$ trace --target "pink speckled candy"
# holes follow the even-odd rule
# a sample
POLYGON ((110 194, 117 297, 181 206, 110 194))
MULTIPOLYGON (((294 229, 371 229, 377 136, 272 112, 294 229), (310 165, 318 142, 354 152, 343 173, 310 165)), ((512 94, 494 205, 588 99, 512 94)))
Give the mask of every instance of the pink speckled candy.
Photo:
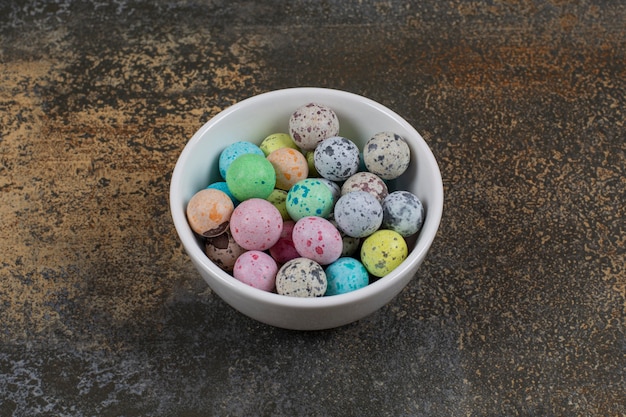
POLYGON ((248 251, 239 256, 234 266, 233 275, 236 279, 255 288, 265 291, 273 291, 275 287, 275 281, 278 270, 278 266, 272 257, 261 251, 248 251))
POLYGON ((230 219, 230 229, 233 237, 238 244, 245 249, 263 251, 268 249, 274 245, 278 240, 282 231, 283 225, 283 219, 278 209, 268 201, 257 198, 253 198, 244 201, 238 205, 233 212, 230 219))
POLYGON ((294 245, 299 254, 322 265, 326 265, 332 263, 341 256, 343 248, 343 241, 340 233, 334 225, 329 221, 323 218, 314 216, 309 216, 298 220, 295 225, 292 234, 294 245))
POLYGON ((288 220, 283 222, 283 230, 278 241, 269 250, 270 255, 280 264, 283 264, 292 259, 294 259, 300 256, 295 248, 292 237, 292 233, 295 223, 293 220, 288 220))

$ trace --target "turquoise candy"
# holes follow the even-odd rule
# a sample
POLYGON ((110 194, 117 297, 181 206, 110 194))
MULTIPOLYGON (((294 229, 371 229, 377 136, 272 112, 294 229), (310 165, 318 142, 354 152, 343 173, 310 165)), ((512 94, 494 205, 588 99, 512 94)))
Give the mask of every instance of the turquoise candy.
POLYGON ((366 269, 362 263, 355 259, 350 257, 342 257, 328 266, 325 271, 327 276, 327 289, 325 295, 328 296, 347 293, 364 287, 369 284, 369 275, 366 269))
POLYGON ((292 219, 296 221, 308 216, 315 216, 325 218, 329 216, 332 210, 334 202, 333 193, 326 183, 314 178, 308 178, 298 182, 288 191, 286 205, 287 211, 292 219))
POLYGON ((267 199, 274 189, 276 181, 276 174, 273 166, 264 156, 250 153, 246 154, 240 156, 231 163, 226 173, 226 181, 228 188, 232 194, 237 200, 244 201, 253 198, 267 199))
POLYGON ((259 146, 251 142, 245 141, 239 141, 230 145, 220 153, 218 164, 221 177, 225 179, 228 169, 232 162, 242 155, 250 153, 265 156, 265 155, 259 146))

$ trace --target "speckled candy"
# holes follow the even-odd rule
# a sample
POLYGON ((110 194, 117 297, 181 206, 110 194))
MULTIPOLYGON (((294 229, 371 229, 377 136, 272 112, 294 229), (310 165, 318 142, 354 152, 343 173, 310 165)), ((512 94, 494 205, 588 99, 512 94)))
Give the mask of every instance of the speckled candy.
POLYGON ((247 141, 239 141, 230 145, 221 152, 218 160, 219 172, 224 180, 229 167, 235 159, 236 160, 240 156, 246 154, 256 154, 264 157, 265 155, 258 145, 247 141))
POLYGON ((286 207, 287 191, 278 189, 274 189, 274 191, 268 196, 267 200, 278 209, 284 221, 285 220, 290 220, 290 217, 286 207))
POLYGON ((388 274, 401 264, 408 257, 408 248, 406 242, 402 236, 396 232, 391 230, 379 230, 364 240, 360 253, 361 261, 369 273, 377 277, 382 277, 388 274))
POLYGON ((217 182, 212 183, 206 188, 210 188, 219 190, 223 192, 229 196, 234 205, 235 206, 236 206, 240 203, 232 194, 228 188, 227 182, 223 181, 219 181, 217 182))
POLYGON ((341 196, 341 188, 336 182, 323 178, 318 178, 319 181, 327 185, 330 190, 332 194, 333 202, 333 207, 335 206, 334 205, 338 200, 341 196))
POLYGON ((381 178, 374 174, 369 172, 358 172, 346 180, 341 187, 341 195, 344 195, 350 192, 357 191, 364 191, 373 195, 381 204, 383 200, 388 194, 388 188, 384 181, 381 178))
POLYGON ((230 218, 235 206, 229 196, 220 190, 207 188, 200 191, 193 195, 186 208, 187 219, 192 230, 199 235, 206 237, 216 236, 224 232, 228 227, 230 218))
POLYGON ((367 170, 377 175, 385 180, 389 180, 397 178, 405 172, 409 165, 410 161, 410 149, 403 137, 391 132, 381 132, 376 134, 367 141, 363 149, 363 157, 367 170))
POLYGON ((209 259, 224 271, 231 273, 238 257, 247 251, 235 242, 229 230, 225 232, 215 237, 206 238, 204 243, 205 253, 209 259))
POLYGON ((242 202, 233 212, 230 219, 230 230, 235 241, 246 250, 267 250, 277 242, 282 231, 283 225, 283 221, 279 211, 268 201, 256 198, 253 198, 242 202))
POLYGON ((275 187, 276 181, 276 176, 273 165, 263 156, 256 154, 245 154, 240 156, 231 163, 226 173, 226 180, 228 187, 232 194, 237 200, 242 201, 252 198, 258 198, 265 199, 271 194, 275 187))
POLYGON ((342 257, 328 266, 325 270, 327 278, 327 289, 325 295, 329 296, 347 293, 367 286, 369 282, 369 276, 368 272, 362 263, 355 259, 350 257, 342 257))
POLYGON ((288 220, 283 223, 283 229, 278 240, 269 250, 270 255, 280 264, 283 264, 292 259, 299 257, 301 256, 297 251, 293 242, 292 233, 295 223, 293 220, 288 220))
POLYGON ((327 287, 327 280, 325 272, 321 265, 314 261, 307 258, 300 257, 291 260, 284 264, 279 270, 276 276, 276 290, 278 294, 296 297, 320 297, 325 294, 327 287))
POLYGON ((292 238, 295 248, 301 256, 313 260, 322 265, 326 265, 332 263, 340 257, 343 249, 343 242, 340 233, 332 223, 325 219, 320 217, 311 216, 305 217, 297 221, 293 229, 292 238))
POLYGON ((314 164, 317 171, 321 176, 332 181, 343 181, 356 173, 359 167, 360 159, 358 146, 348 139, 343 137, 336 136, 328 138, 319 143, 314 152, 314 164))
POLYGON ((338 227, 336 222, 333 218, 328 220, 340 231, 343 244, 343 247, 341 256, 350 256, 354 255, 357 251, 361 242, 361 238, 352 237, 347 235, 342 231, 338 227))
POLYGON ((304 217, 311 216, 327 217, 331 212, 334 201, 332 192, 328 185, 318 179, 307 178, 298 182, 288 191, 286 204, 287 210, 291 218, 296 221, 304 217))
POLYGON ((275 133, 268 136, 263 140, 259 146, 263 153, 267 156, 277 149, 288 148, 297 149, 297 146, 289 134, 285 133, 275 133))
POLYGON ((258 251, 249 251, 242 254, 236 261, 233 270, 233 276, 240 281, 255 288, 265 291, 273 291, 275 287, 275 281, 278 267, 273 258, 264 252, 258 251))
POLYGON ((410 236, 418 232, 422 227, 424 220, 424 209, 422 204, 417 196, 407 191, 395 191, 390 194, 384 199, 382 204, 383 212, 383 220, 382 227, 395 231, 404 237, 410 236))
POLYGON ((296 109, 289 119, 289 131, 291 136, 298 147, 305 151, 313 150, 323 140, 337 135, 339 131, 339 121, 334 111, 325 105, 310 103, 296 109))
POLYGON ((271 163, 274 168, 276 176, 276 188, 284 190, 288 190, 297 182, 308 177, 308 164, 306 158, 300 151, 290 148, 281 148, 274 151, 267 156, 267 160, 271 163))
POLYGON ((344 195, 339 199, 335 205, 334 212, 334 218, 340 230, 344 232, 348 236, 361 238, 368 236, 378 230, 382 223, 383 216, 382 211, 382 206, 374 196, 367 192, 363 191, 356 191, 344 195))

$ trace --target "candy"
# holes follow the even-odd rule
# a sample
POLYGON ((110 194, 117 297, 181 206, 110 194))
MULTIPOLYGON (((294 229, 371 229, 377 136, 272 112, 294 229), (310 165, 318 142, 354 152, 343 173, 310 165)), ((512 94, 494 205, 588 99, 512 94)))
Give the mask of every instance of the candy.
POLYGON ((235 206, 236 206, 240 203, 232 194, 228 188, 227 182, 223 181, 219 181, 211 184, 206 188, 211 188, 219 190, 223 192, 228 195, 231 199, 234 205, 235 206))
POLYGON ((313 150, 323 140, 337 135, 339 131, 339 121, 334 111, 328 107, 320 104, 310 103, 298 108, 291 116, 289 120, 289 131, 296 145, 305 151, 313 150))
POLYGON ((254 198, 242 202, 232 213, 230 220, 230 230, 235 241, 246 250, 266 250, 273 246, 278 240, 282 231, 283 225, 283 221, 279 211, 272 204, 265 200, 254 198))
POLYGON ((226 182, 228 187, 232 194, 237 200, 242 201, 252 198, 258 198, 265 199, 271 194, 275 187, 276 181, 276 176, 273 165, 263 156, 256 154, 245 154, 240 156, 231 163, 226 173, 226 182))
POLYGON ((293 229, 292 238, 295 248, 301 256, 313 260, 322 265, 326 265, 332 263, 340 257, 343 249, 343 242, 340 234, 336 227, 329 221, 320 217, 311 216, 305 217, 297 221, 293 229))
POLYGON ((367 170, 377 175, 385 180, 395 179, 405 172, 409 165, 410 161, 410 149, 403 137, 391 132, 381 132, 376 134, 367 141, 363 150, 363 157, 367 170))
POLYGON ((342 251, 341 256, 350 256, 354 255, 357 251, 361 242, 361 238, 357 238, 349 236, 339 229, 336 222, 333 218, 328 220, 339 230, 342 240, 343 247, 342 251))
POLYGON ((278 294, 296 297, 320 297, 325 294, 327 286, 327 280, 325 272, 321 265, 314 261, 306 258, 300 257, 291 260, 284 264, 279 270, 276 276, 276 290, 278 294))
POLYGON ((294 259, 300 256, 295 247, 292 236, 292 232, 296 222, 292 220, 288 220, 283 223, 283 229, 278 240, 269 250, 270 255, 280 264, 283 264, 292 259, 294 259))
POLYGON ((328 266, 325 271, 327 278, 327 289, 325 295, 329 296, 347 293, 367 286, 369 282, 369 276, 368 272, 361 262, 351 257, 342 257, 328 266))
POLYGON ((229 219, 233 211, 234 207, 233 203, 229 196, 220 190, 207 188, 196 193, 190 200, 186 209, 186 213, 189 224, 193 231, 199 235, 206 237, 216 236, 224 232, 229 227, 229 219))
POLYGON ((240 281, 255 288, 266 291, 273 291, 275 287, 275 281, 278 267, 273 258, 264 252, 254 250, 243 253, 235 263, 233 271, 233 276, 240 281))
POLYGON ((353 142, 346 138, 342 137, 332 137, 326 139, 319 143, 314 152, 314 164, 317 171, 324 178, 334 181, 343 181, 356 173, 359 167, 359 149, 353 142))
POLYGON ((267 197, 267 201, 268 201, 278 209, 284 221, 285 220, 289 220, 291 219, 288 212, 286 207, 287 191, 278 189, 274 189, 271 194, 267 197))
POLYGON ((360 238, 368 236, 374 232, 380 227, 383 218, 382 207, 376 198, 369 193, 364 191, 355 191, 344 195, 336 202, 334 213, 334 218, 340 230, 344 232, 348 236, 360 238))
POLYGON ((206 238, 204 243, 205 255, 223 270, 227 272, 232 272, 235 263, 238 257, 247 251, 235 242, 229 229, 227 231, 217 236, 206 238))
POLYGON ((297 182, 308 177, 308 166, 306 158, 300 151, 289 148, 281 148, 274 151, 267 156, 267 160, 271 163, 274 168, 276 176, 276 188, 284 190, 288 190, 297 182))
POLYGON ((369 172, 358 172, 346 180, 341 187, 341 195, 344 195, 350 192, 357 191, 366 191, 373 195, 381 204, 383 200, 388 194, 388 188, 384 181, 381 178, 374 174, 369 172))
POLYGON ((267 156, 274 151, 278 149, 284 148, 288 148, 297 149, 297 146, 289 134, 285 133, 275 133, 268 136, 263 140, 259 146, 263 153, 267 156))
POLYGON ((304 217, 311 216, 327 217, 330 213, 332 209, 334 201, 332 192, 328 185, 318 179, 307 178, 298 182, 288 191, 286 204, 287 210, 291 218, 296 221, 304 217))
POLYGON ((265 156, 265 155, 258 145, 247 141, 239 141, 230 145, 221 152, 218 163, 220 175, 225 179, 227 171, 232 162, 240 156, 249 153, 265 156))
POLYGON ((377 277, 383 277, 392 271, 404 261, 408 255, 408 250, 406 242, 402 236, 396 232, 391 230, 378 230, 363 241, 360 254, 362 262, 369 273, 377 277))
POLYGON ((420 230, 423 224, 424 218, 424 209, 422 204, 418 197, 407 191, 395 191, 390 194, 384 199, 382 204, 383 212, 383 218, 382 227, 395 231, 404 237, 411 236, 420 230))

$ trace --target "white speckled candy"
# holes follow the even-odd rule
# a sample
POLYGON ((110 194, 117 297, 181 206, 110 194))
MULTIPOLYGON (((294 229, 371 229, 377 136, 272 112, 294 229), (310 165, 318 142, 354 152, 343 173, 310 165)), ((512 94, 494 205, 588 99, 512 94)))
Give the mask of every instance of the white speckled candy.
POLYGON ((337 201, 334 211, 334 218, 340 230, 344 232, 348 236, 361 238, 368 236, 376 231, 381 225, 383 217, 381 205, 376 198, 369 193, 364 191, 356 191, 344 195, 337 201))
POLYGON ((391 132, 381 132, 376 134, 368 140, 363 150, 363 157, 367 170, 377 175, 385 180, 389 180, 397 178, 406 171, 410 162, 410 149, 403 137, 391 132))
POLYGON ((315 148, 314 155, 314 164, 317 171, 321 176, 332 181, 344 181, 358 171, 360 160, 359 148, 350 140, 343 137, 335 136, 324 140, 315 148))
POLYGON ((320 297, 325 294, 327 287, 327 279, 324 270, 320 264, 310 259, 301 257, 293 259, 284 264, 279 270, 276 277, 276 290, 278 294, 296 297, 320 297))
POLYGON ((422 204, 418 197, 407 191, 395 191, 390 194, 384 199, 382 204, 383 212, 383 227, 395 231, 404 237, 412 235, 419 231, 423 224, 424 220, 424 209, 422 204))
POLYGON ((357 191, 363 191, 368 192, 374 196, 381 204, 383 200, 388 194, 388 187, 382 179, 376 175, 370 172, 357 172, 357 173, 348 178, 341 187, 341 195, 344 195, 350 192, 357 191))
POLYGON ((283 225, 283 219, 278 209, 268 201, 257 198, 253 198, 244 201, 237 206, 233 212, 230 219, 230 229, 233 237, 238 244, 245 249, 250 250, 258 250, 263 251, 268 249, 274 245, 278 240, 282 231, 283 225))
POLYGON ((320 104, 310 103, 298 108, 291 116, 289 122, 289 129, 291 136, 298 147, 305 151, 313 150, 323 140, 337 135, 339 131, 339 121, 334 111, 328 107, 320 104))
POLYGON ((322 265, 326 265, 332 263, 340 257, 343 249, 343 243, 340 232, 337 229, 330 221, 320 217, 311 216, 305 217, 297 221, 293 229, 292 238, 295 247, 297 251, 301 256, 313 260, 322 265))
POLYGON ((248 251, 239 256, 235 263, 233 271, 233 276, 240 281, 255 288, 265 291, 273 291, 275 287, 275 280, 278 269, 276 262, 272 257, 264 252, 258 251, 248 251))

